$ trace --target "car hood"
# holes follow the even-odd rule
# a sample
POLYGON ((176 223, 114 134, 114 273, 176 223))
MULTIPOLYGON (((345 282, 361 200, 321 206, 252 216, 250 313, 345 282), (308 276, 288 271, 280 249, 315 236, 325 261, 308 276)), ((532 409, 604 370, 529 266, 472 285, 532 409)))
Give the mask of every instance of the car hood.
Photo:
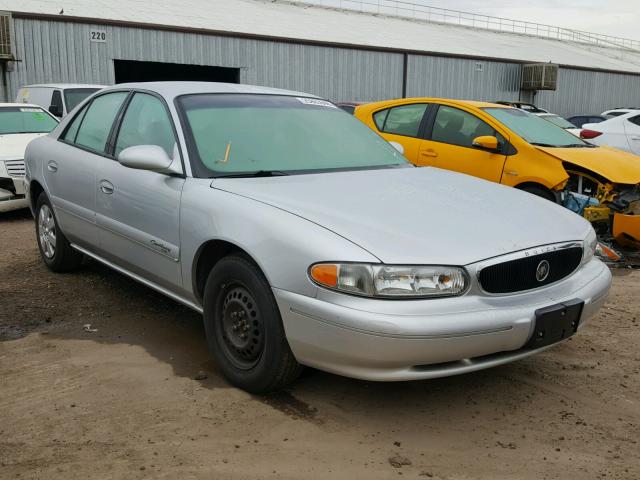
POLYGON ((589 170, 609 180, 610 182, 620 184, 636 184, 640 183, 640 157, 624 151, 609 147, 581 148, 558 148, 536 147, 538 149, 564 162, 567 162, 589 170))
POLYGON ((26 134, 0 134, 0 159, 4 160, 15 159, 23 159, 25 150, 30 141, 45 135, 47 133, 30 133, 26 134))
MULTIPOLYGON (((434 168, 399 168, 391 169, 283 176, 263 178, 215 179, 211 187, 272 205, 320 225, 353 242, 388 264, 439 264, 464 265, 496 256, 542 245, 585 238, 590 228, 588 222, 577 215, 549 201, 515 189, 465 175, 434 168)), ((282 231, 277 231, 277 235, 287 235, 282 231)))

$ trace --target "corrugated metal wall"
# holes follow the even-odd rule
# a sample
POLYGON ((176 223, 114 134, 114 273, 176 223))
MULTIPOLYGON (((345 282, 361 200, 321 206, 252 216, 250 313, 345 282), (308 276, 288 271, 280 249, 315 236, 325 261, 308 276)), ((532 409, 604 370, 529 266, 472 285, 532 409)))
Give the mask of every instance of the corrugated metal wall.
POLYGON ((407 96, 428 96, 487 101, 508 100, 518 100, 521 75, 521 66, 517 64, 479 60, 409 55, 407 91, 407 96))
POLYGON ((111 84, 115 82, 113 59, 138 60, 241 68, 241 82, 298 90, 316 94, 336 101, 351 100, 368 101, 402 95, 402 55, 236 38, 188 33, 181 33, 124 27, 104 26, 65 22, 52 22, 17 18, 15 24, 17 42, 16 55, 22 62, 16 62, 16 71, 10 74, 10 90, 14 96, 21 85, 37 83, 68 82, 111 84), (91 28, 106 31, 106 43, 90 43, 91 28))
MULTIPOLYGON (((152 61, 240 68, 242 82, 305 91, 337 101, 369 101, 402 96, 403 55, 399 54, 256 40, 191 33, 182 33, 134 28, 16 18, 14 22, 17 61, 14 71, 7 74, 11 99, 20 86, 33 83, 70 82, 111 84, 115 81, 113 59, 152 61), (106 43, 90 43, 91 28, 106 31, 106 43)), ((515 100, 528 97, 526 92, 521 95, 519 91, 521 66, 515 63, 430 56, 408 55, 407 96, 434 96, 486 100, 515 100)), ((608 108, 623 105, 640 105, 640 76, 565 69, 561 69, 558 92, 540 92, 535 100, 540 105, 562 115, 581 113, 599 113, 608 108)))
POLYGON ((599 114, 608 109, 627 106, 640 107, 640 76, 587 71, 571 69, 559 69, 558 91, 541 91, 536 94, 535 99, 536 104, 562 116, 566 116, 578 114, 599 114))

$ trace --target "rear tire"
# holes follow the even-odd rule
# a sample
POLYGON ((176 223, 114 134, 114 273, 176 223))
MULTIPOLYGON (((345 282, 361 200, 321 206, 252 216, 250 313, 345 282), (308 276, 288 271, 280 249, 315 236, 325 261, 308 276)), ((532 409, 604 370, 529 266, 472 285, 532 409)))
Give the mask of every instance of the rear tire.
POLYGON ((267 280, 255 264, 243 256, 234 254, 219 261, 210 272, 204 291, 204 322, 207 340, 210 351, 222 373, 230 383, 251 393, 266 393, 280 389, 294 381, 302 371, 302 366, 297 363, 286 339, 279 309, 267 280))
POLYGON ((521 190, 548 200, 554 202, 552 203, 557 203, 556 197, 554 195, 551 191, 542 186, 532 185, 526 185, 522 187, 516 187, 521 190))
POLYGON ((37 242, 42 259, 47 267, 51 270, 58 273, 71 271, 77 268, 81 263, 83 258, 82 254, 73 249, 68 241, 60 229, 52 205, 44 192, 40 194, 36 203, 35 215, 37 242))

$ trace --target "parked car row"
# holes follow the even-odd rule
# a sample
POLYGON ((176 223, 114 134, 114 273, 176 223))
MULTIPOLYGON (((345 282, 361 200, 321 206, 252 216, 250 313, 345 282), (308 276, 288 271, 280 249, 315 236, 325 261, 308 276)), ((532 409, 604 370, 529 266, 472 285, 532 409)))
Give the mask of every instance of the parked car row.
POLYGON ((611 284, 611 273, 594 255, 598 241, 590 222, 555 203, 575 171, 597 171, 597 179, 610 175, 609 205, 619 201, 621 184, 636 185, 631 154, 614 166, 616 151, 595 147, 542 119, 518 109, 496 104, 428 99, 402 100, 355 106, 356 119, 327 101, 309 94, 252 86, 205 83, 164 82, 117 85, 93 94, 49 134, 31 141, 26 152, 27 199, 36 219, 36 235, 43 262, 56 273, 76 268, 86 255, 203 313, 207 339, 218 368, 232 384, 253 392, 268 392, 291 383, 305 365, 352 377, 380 381, 424 379, 471 372, 533 355, 575 334, 603 305, 611 284))

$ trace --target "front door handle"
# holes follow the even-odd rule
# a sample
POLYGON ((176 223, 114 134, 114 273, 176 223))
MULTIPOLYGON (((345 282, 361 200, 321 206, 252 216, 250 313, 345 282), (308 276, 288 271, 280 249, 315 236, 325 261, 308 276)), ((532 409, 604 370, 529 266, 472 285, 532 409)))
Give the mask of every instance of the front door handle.
POLYGON ((428 150, 424 150, 419 153, 423 156, 430 157, 436 157, 439 155, 434 150, 430 149, 428 150))
POLYGON ((630 139, 635 140, 640 140, 640 136, 636 135, 634 135, 630 137, 632 138, 630 139))
POLYGON ((113 194, 114 190, 114 186, 109 181, 105 180, 101 180, 99 184, 99 187, 102 193, 109 195, 113 194))
POLYGON ((48 171, 53 173, 57 172, 58 168, 58 167, 57 163, 53 161, 49 161, 47 165, 47 169, 48 171))

